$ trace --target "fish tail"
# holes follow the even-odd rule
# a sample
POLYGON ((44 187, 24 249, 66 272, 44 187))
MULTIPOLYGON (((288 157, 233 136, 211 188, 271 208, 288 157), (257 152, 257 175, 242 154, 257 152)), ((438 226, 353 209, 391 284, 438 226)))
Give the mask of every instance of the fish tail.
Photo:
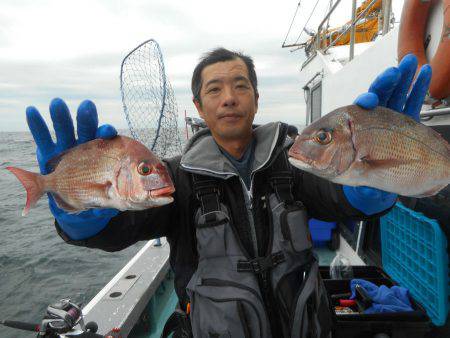
POLYGON ((30 208, 34 207, 36 203, 45 192, 44 187, 44 180, 42 176, 38 174, 14 167, 6 167, 7 171, 8 170, 16 176, 22 184, 26 190, 27 194, 27 198, 25 207, 22 213, 22 216, 28 215, 30 208))

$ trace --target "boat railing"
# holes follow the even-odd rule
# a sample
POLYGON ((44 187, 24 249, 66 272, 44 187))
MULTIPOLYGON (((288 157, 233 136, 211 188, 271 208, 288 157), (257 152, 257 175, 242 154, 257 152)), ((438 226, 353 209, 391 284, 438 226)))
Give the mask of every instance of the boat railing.
POLYGON ((372 41, 376 36, 388 33, 391 28, 392 4, 392 0, 366 0, 357 8, 357 0, 352 0, 351 20, 340 27, 333 29, 329 29, 329 22, 330 18, 342 2, 341 0, 337 0, 331 5, 329 10, 321 21, 315 33, 309 33, 306 29, 306 24, 301 31, 306 31, 311 37, 308 41, 304 42, 287 45, 283 43, 283 47, 297 47, 297 49, 304 48, 308 57, 307 62, 316 55, 318 50, 325 54, 331 48, 340 45, 349 45, 349 61, 354 58, 355 48, 355 43, 372 41), (377 23, 376 27, 367 26, 376 17, 377 23), (359 28, 366 33, 363 37, 357 36, 359 28), (349 32, 351 35, 347 41, 349 32), (369 20, 364 21, 365 17, 369 20), (369 36, 366 35, 369 30, 369 36))
MULTIPOLYGON (((349 56, 349 60, 353 60, 354 56, 355 34, 356 28, 356 24, 370 11, 379 0, 372 0, 367 7, 363 10, 357 16, 357 11, 356 0, 352 0, 352 19, 349 24, 337 37, 333 39, 330 43, 323 51, 325 53, 332 47, 350 30, 349 56)), ((385 35, 389 31, 390 25, 389 25, 391 13, 391 0, 383 0, 382 3, 382 22, 383 20, 382 29, 382 35, 385 35)), ((318 31, 314 38, 315 38, 317 48, 320 49, 321 45, 321 40, 322 30, 323 26, 328 19, 337 7, 337 5, 342 1, 338 0, 333 6, 328 13, 319 26, 318 31)))
POLYGON ((440 108, 432 109, 424 111, 421 112, 420 117, 423 118, 427 119, 430 118, 437 116, 445 116, 450 115, 450 107, 446 107, 444 108, 440 108))

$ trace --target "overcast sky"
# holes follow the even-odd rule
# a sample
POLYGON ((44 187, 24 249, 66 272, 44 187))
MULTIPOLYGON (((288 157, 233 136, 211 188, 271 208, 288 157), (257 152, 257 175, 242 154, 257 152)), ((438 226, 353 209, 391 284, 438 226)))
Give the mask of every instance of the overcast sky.
MULTIPOLYGON (((83 99, 91 99, 96 103, 101 123, 110 123, 119 128, 127 128, 122 108, 119 87, 120 64, 125 55, 143 41, 152 38, 159 42, 164 56, 166 71, 174 89, 181 121, 185 109, 190 116, 197 116, 191 100, 190 83, 192 72, 200 56, 207 51, 218 46, 241 51, 252 56, 255 62, 259 83, 260 100, 256 122, 261 123, 277 120, 300 124, 304 121, 303 93, 298 83, 299 66, 304 59, 303 51, 292 52, 281 47, 298 4, 298 0, 266 1, 227 0, 223 1, 113 0, 47 0, 1 0, 0 9, 0 131, 27 130, 25 119, 25 108, 30 105, 37 106, 48 122, 48 105, 52 98, 61 97, 68 103, 71 111, 75 112, 78 105, 83 99)), ((316 1, 303 1, 286 43, 295 42, 316 1)), ((344 0, 336 20, 343 22, 349 20, 351 0, 344 0)), ((310 21, 309 28, 315 28, 322 17, 328 2, 321 0, 316 10, 317 15, 310 21)), ((394 6, 398 7, 402 0, 394 0, 394 6)))

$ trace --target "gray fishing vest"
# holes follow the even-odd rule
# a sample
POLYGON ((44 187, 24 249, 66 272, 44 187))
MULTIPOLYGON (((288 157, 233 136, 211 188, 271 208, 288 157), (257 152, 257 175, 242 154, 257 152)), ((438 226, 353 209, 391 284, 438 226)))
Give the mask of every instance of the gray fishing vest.
MULTIPOLYGON (((278 170, 271 173, 269 177, 272 192, 265 197, 270 217, 271 243, 271 252, 269 256, 252 259, 246 256, 232 223, 240 220, 232 220, 230 210, 221 200, 220 183, 218 179, 203 176, 193 175, 195 193, 201 205, 195 216, 196 233, 199 258, 198 268, 187 285, 187 292, 190 299, 190 315, 193 337, 198 338, 241 337, 250 338, 290 337, 294 338, 307 337, 327 337, 331 326, 328 302, 318 271, 318 262, 313 254, 306 210, 301 202, 293 200, 291 192, 292 176, 290 170, 278 170), (268 316, 258 278, 259 274, 265 274, 276 301, 276 314, 279 314, 283 332, 271 332, 268 316)), ((286 168, 287 164, 282 163, 279 167, 286 168)), ((288 160, 282 155, 283 163, 288 160)))

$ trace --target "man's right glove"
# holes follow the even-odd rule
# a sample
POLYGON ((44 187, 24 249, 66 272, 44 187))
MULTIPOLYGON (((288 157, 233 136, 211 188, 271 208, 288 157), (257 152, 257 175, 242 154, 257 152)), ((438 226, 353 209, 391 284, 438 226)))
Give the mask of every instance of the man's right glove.
MULTIPOLYGON (((70 148, 97 138, 109 139, 115 137, 117 133, 116 129, 110 125, 103 125, 98 128, 98 117, 96 108, 93 102, 86 100, 81 103, 77 112, 77 130, 78 140, 75 138, 73 122, 68 107, 62 99, 56 98, 50 102, 50 113, 56 136, 56 145, 52 140, 48 127, 39 112, 35 107, 28 107, 26 111, 26 116, 28 125, 37 146, 36 154, 41 173, 44 175, 50 173, 46 165, 49 160, 64 151, 70 148)), ((111 218, 120 212, 115 209, 93 209, 81 212, 77 214, 70 214, 59 208, 49 192, 49 208, 61 228, 70 239, 75 240, 80 240, 93 236, 105 228, 111 218)))
MULTIPOLYGON (((361 95, 353 103, 365 109, 373 109, 377 106, 383 106, 408 116, 418 121, 423 101, 431 80, 431 67, 428 65, 423 65, 413 85, 409 94, 407 94, 413 82, 418 63, 417 58, 411 54, 407 54, 401 61, 398 67, 391 67, 387 69, 376 78, 370 87, 368 92, 361 95)), ((350 186, 343 186, 343 190, 346 197, 352 206, 361 211, 367 215, 373 215, 389 208, 396 202, 397 195, 374 188, 363 186, 356 187, 350 186)))

